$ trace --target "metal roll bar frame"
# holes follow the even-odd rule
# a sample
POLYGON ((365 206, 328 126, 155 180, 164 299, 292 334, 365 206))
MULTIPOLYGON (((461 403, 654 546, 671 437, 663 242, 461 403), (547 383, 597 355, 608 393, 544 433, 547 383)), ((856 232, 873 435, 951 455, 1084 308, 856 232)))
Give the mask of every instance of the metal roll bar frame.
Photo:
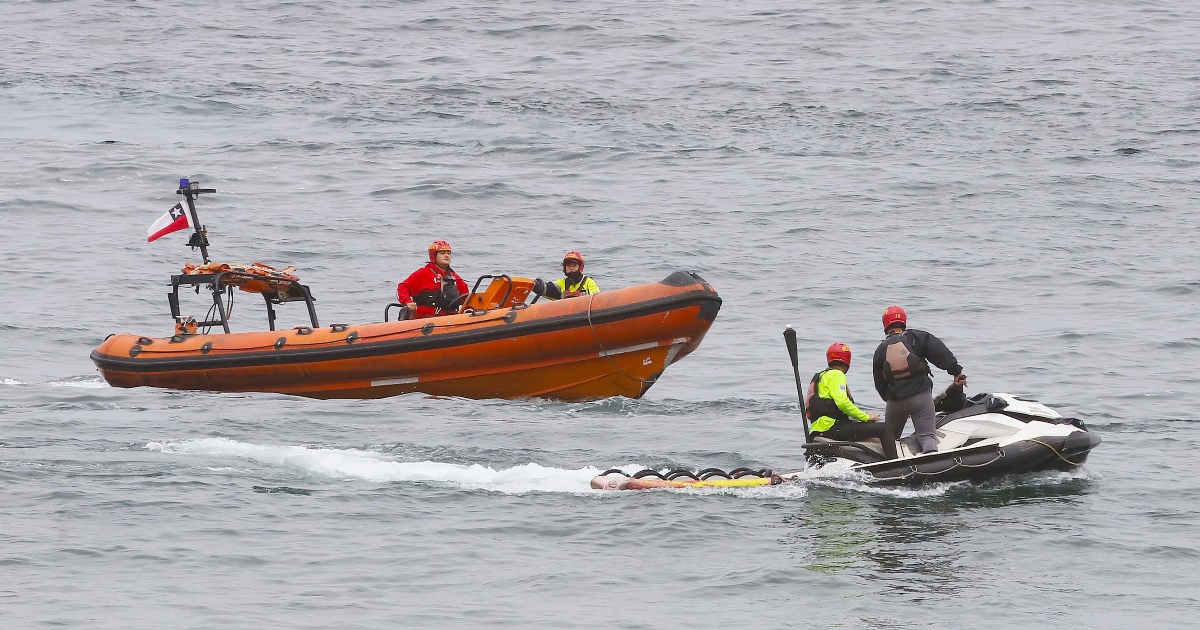
MULTIPOLYGON (((220 325, 226 333, 230 333, 229 316, 220 298, 226 287, 237 287, 236 283, 227 281, 225 276, 235 272, 221 272, 213 274, 180 274, 171 276, 172 291, 167 295, 172 315, 178 323, 182 320, 178 296, 180 287, 186 285, 196 287, 197 293, 200 286, 208 286, 212 292, 214 304, 219 318, 196 323, 197 327, 208 327, 220 325)), ((291 302, 304 302, 306 306, 313 330, 320 327, 315 310, 315 301, 308 287, 295 280, 272 278, 270 282, 288 287, 286 297, 277 290, 261 293, 266 305, 269 330, 274 331, 276 318, 275 305, 291 302)), ((255 279, 259 279, 256 275, 251 277, 255 279)))

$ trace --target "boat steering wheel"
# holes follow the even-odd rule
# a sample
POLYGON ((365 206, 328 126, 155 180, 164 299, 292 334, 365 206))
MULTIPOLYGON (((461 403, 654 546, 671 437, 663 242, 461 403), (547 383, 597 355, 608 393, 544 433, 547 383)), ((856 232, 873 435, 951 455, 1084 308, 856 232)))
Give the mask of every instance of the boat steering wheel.
POLYGON ((455 312, 463 302, 470 297, 470 294, 461 294, 453 300, 451 302, 446 308, 439 308, 437 312, 440 314, 449 314, 455 312))

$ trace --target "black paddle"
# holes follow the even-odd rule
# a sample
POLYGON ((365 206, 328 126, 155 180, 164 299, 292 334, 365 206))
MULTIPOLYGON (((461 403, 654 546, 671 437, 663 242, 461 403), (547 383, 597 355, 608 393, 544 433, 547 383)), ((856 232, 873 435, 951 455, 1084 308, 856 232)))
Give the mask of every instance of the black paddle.
POLYGON ((797 347, 796 332, 789 323, 783 333, 793 368, 802 417, 803 426, 806 443, 811 442, 809 426, 807 419, 803 388, 802 383, 798 369, 798 354, 797 347))

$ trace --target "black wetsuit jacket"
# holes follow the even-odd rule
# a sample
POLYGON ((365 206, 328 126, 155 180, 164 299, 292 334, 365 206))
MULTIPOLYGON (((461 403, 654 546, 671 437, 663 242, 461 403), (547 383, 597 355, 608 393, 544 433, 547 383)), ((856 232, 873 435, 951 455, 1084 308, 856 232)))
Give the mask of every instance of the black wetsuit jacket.
MULTIPOLYGON (((888 383, 885 379, 883 369, 886 360, 887 338, 878 346, 873 359, 873 372, 875 388, 883 400, 898 400, 910 397, 922 392, 931 392, 933 383, 928 371, 917 376, 888 383)), ((932 334, 924 331, 910 329, 901 333, 913 353, 940 368, 955 376, 962 372, 962 368, 946 345, 932 334)))

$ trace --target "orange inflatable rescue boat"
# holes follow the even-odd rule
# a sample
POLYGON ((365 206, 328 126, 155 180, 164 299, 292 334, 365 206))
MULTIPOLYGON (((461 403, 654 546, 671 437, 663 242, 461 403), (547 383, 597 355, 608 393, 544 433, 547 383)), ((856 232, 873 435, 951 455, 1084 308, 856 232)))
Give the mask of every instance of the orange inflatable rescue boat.
POLYGON ((506 275, 480 277, 467 299, 462 313, 416 320, 388 321, 389 305, 381 323, 319 325, 310 290, 287 268, 278 270, 262 264, 238 265, 209 262, 206 235, 195 214, 194 197, 212 191, 182 180, 178 193, 185 195, 195 231, 189 244, 202 248, 205 265, 189 265, 173 277, 169 302, 176 324, 173 337, 113 334, 90 354, 106 382, 118 387, 150 386, 184 390, 275 392, 321 398, 379 398, 412 392, 473 398, 509 398, 536 397, 575 400, 615 396, 642 397, 667 367, 695 350, 716 317, 722 301, 712 287, 695 273, 678 271, 658 282, 553 302, 528 301, 534 280, 506 275), (267 308, 268 331, 229 333, 227 305, 235 288, 262 295, 267 308), (213 295, 208 318, 200 322, 180 314, 179 287, 206 288, 213 295), (304 301, 311 325, 276 332, 274 305, 304 301), (196 334, 219 327, 215 334, 196 334))

